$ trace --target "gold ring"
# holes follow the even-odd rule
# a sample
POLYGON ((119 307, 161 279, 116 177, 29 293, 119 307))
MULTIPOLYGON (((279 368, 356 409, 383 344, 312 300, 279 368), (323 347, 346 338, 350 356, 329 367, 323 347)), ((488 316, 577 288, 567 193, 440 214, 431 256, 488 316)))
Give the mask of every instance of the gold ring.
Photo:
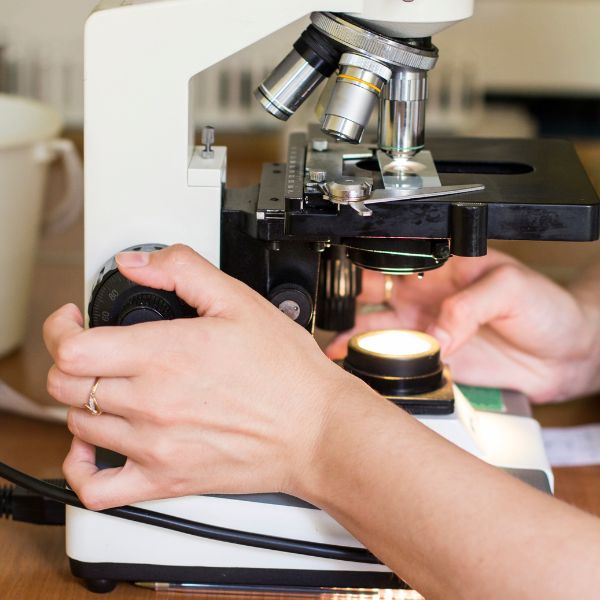
POLYGON ((91 414, 96 416, 104 414, 97 401, 96 394, 100 379, 99 377, 96 377, 93 384, 89 394, 88 401, 84 404, 84 408, 88 410, 91 414))
POLYGON ((390 304, 393 296, 394 284, 395 283, 394 276, 390 275, 384 275, 384 289, 383 304, 390 304))

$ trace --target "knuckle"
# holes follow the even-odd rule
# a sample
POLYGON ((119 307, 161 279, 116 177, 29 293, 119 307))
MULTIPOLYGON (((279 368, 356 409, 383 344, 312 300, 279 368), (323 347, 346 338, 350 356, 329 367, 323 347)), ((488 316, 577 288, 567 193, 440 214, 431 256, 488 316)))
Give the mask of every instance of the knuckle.
POLYGON ((471 311, 471 304, 468 297, 464 294, 459 294, 445 300, 443 304, 442 310, 452 321, 461 321, 468 317, 471 311))
POLYGON ((78 496, 81 501, 88 509, 93 511, 100 510, 104 508, 101 497, 94 491, 93 487, 85 484, 84 484, 75 489, 78 496))
POLYGON ((72 468, 72 463, 70 453, 65 458, 62 465, 62 470, 66 480, 70 487, 75 491, 77 484, 77 482, 73 475, 72 468))
POLYGON ((58 368, 64 372, 69 372, 77 363, 80 357, 80 353, 77 340, 71 337, 61 341, 57 347, 55 360, 58 368))
POLYGON ((524 270, 519 264, 508 263, 497 267, 496 273, 496 277, 503 286, 507 286, 511 288, 519 287, 524 282, 526 278, 524 270))
POLYGON ((189 262, 197 255, 190 247, 183 244, 175 244, 169 248, 169 252, 170 258, 173 264, 185 264, 189 262))

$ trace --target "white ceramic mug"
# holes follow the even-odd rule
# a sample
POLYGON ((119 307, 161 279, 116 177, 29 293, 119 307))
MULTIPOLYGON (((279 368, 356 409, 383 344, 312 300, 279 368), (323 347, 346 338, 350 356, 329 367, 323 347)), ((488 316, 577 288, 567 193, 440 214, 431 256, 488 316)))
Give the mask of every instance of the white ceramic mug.
POLYGON ((28 99, 0 94, 0 356, 16 348, 23 342, 26 330, 28 306, 39 233, 56 233, 65 229, 80 215, 83 202, 83 175, 81 161, 72 142, 58 137, 62 124, 60 116, 50 107, 28 99), (65 176, 64 197, 53 203, 53 210, 43 219, 44 194, 49 166, 55 160, 61 160, 65 176))

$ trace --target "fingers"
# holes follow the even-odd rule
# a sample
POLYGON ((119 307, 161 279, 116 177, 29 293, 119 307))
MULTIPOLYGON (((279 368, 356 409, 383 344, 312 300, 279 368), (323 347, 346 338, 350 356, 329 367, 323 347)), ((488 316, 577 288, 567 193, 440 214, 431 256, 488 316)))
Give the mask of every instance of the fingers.
POLYGON ((92 510, 103 510, 107 508, 129 504, 144 499, 149 499, 155 497, 156 489, 152 482, 146 478, 134 462, 128 461, 124 467, 99 470, 95 463, 95 447, 75 437, 69 452, 63 464, 63 470, 66 480, 86 507, 92 510))
POLYGON ((119 254, 116 258, 119 269, 123 275, 141 285, 176 292, 179 297, 198 310, 199 315, 218 316, 238 308, 240 304, 240 294, 249 290, 239 282, 225 274, 190 248, 182 245, 175 245, 156 252, 126 252, 119 254))
MULTIPOLYGON (((52 365, 48 373, 47 382, 47 389, 49 394, 58 401, 69 406, 80 408, 86 404, 96 377, 76 377, 62 372, 56 365, 52 365)), ((133 391, 131 381, 126 378, 100 378, 96 387, 95 396, 98 404, 104 412, 122 416, 127 416, 134 411, 128 410, 133 391)))
MULTIPOLYGON (((452 257, 449 262, 438 270, 434 270, 426 274, 425 282, 433 281, 437 288, 442 284, 444 279, 457 278, 456 284, 460 286, 467 285, 481 277, 487 272, 504 264, 516 264, 515 259, 501 252, 490 249, 488 254, 484 257, 473 258, 452 257)), ((386 275, 371 270, 362 270, 362 290, 359 300, 365 304, 382 304, 387 300, 386 295, 386 275)), ((397 299, 398 295, 402 295, 402 286, 415 282, 416 275, 402 275, 396 276, 392 275, 390 280, 393 286, 393 296, 397 299)))
POLYGON ((105 448, 127 456, 134 454, 137 448, 135 442, 135 432, 131 425, 124 418, 104 413, 100 415, 93 415, 84 409, 80 408, 71 408, 68 413, 67 423, 70 431, 77 438, 95 447, 105 448))
MULTIPOLYGON (((181 321, 143 323, 127 327, 101 327, 75 332, 72 324, 55 313, 47 321, 44 328, 46 344, 55 363, 62 372, 81 377, 123 377, 134 376, 147 371, 148 367, 156 361, 157 354, 163 357, 170 352, 175 352, 180 345, 181 337, 181 321)), ((196 328, 201 328, 200 323, 196 323, 196 328)))
POLYGON ((474 336, 481 327, 492 322, 510 317, 518 310, 523 299, 519 291, 526 279, 522 268, 516 264, 510 263, 495 268, 474 283, 448 298, 442 304, 438 318, 429 331, 440 342, 444 354, 448 355, 460 348, 465 342, 474 336))
POLYGON ((83 318, 78 308, 73 304, 67 304, 58 309, 47 318, 43 326, 43 336, 45 344, 50 354, 54 356, 57 352, 59 345, 69 338, 77 336, 83 331, 83 318))

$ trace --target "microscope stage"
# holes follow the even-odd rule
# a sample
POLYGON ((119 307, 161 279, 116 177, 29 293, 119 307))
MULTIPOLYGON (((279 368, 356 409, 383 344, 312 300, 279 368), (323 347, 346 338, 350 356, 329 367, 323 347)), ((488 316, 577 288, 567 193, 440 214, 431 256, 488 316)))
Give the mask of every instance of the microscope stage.
MULTIPOLYGON (((261 189, 268 190, 269 199, 259 191, 258 206, 268 206, 268 210, 256 224, 256 235, 262 239, 281 239, 287 235, 299 239, 326 240, 369 236, 441 239, 453 237, 453 207, 464 205, 480 206, 487 215, 487 238, 502 240, 592 241, 598 238, 600 217, 598 197, 581 164, 571 143, 560 140, 453 138, 430 140, 427 146, 432 155, 442 186, 482 184, 486 189, 452 196, 408 201, 403 200, 372 205, 373 215, 368 217, 361 216, 349 206, 340 206, 336 211, 327 211, 318 205, 313 209, 304 185, 307 139, 303 133, 290 136, 287 170, 276 168, 262 171, 261 189)), ((335 148, 353 146, 329 142, 328 160, 341 160, 352 165, 352 174, 372 177, 376 185, 381 176, 376 159, 342 159, 335 148)))

